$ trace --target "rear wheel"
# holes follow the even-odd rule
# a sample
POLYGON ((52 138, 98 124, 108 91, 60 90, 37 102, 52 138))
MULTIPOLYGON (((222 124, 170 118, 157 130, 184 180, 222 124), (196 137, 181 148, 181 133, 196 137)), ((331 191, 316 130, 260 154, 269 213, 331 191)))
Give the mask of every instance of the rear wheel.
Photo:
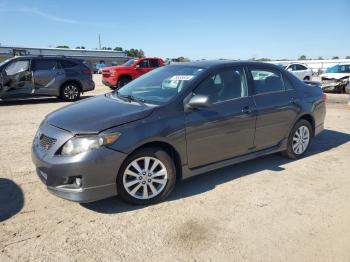
POLYGON ((167 152, 158 148, 143 148, 130 155, 122 166, 117 177, 117 191, 121 198, 126 201, 133 204, 145 205, 158 203, 166 198, 174 188, 176 179, 176 170, 173 161, 167 152))
POLYGON ((61 89, 61 94, 60 96, 62 100, 67 101, 75 101, 79 100, 81 94, 80 89, 80 87, 75 83, 67 83, 63 85, 61 89))
POLYGON ((303 119, 302 119, 295 124, 289 136, 288 141, 287 150, 283 152, 286 156, 292 159, 296 159, 301 157, 305 154, 308 149, 309 148, 312 136, 312 129, 311 124, 307 121, 303 119))

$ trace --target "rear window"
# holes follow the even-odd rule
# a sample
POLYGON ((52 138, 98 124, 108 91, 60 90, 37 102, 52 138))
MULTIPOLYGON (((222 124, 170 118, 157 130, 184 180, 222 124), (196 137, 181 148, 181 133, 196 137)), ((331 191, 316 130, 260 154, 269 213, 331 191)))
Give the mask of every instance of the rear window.
POLYGON ((281 74, 277 71, 272 69, 251 69, 250 71, 253 79, 254 89, 254 94, 262 94, 266 93, 283 91, 284 90, 284 86, 283 81, 281 74))
POLYGON ((153 59, 149 60, 149 63, 150 67, 154 68, 155 67, 159 67, 160 65, 160 63, 158 59, 153 59))
POLYGON ((65 69, 74 67, 78 65, 78 63, 71 61, 65 60, 61 60, 60 63, 61 63, 61 67, 65 69))

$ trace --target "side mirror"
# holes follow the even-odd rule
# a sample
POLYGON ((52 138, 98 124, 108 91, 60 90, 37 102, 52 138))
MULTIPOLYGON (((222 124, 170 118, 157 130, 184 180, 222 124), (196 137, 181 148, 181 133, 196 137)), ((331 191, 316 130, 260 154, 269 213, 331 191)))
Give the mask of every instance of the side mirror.
POLYGON ((140 68, 140 65, 139 64, 135 66, 136 69, 140 68))
POLYGON ((293 70, 290 66, 287 70, 289 71, 293 71, 293 70))
POLYGON ((203 108, 208 107, 211 105, 209 97, 206 95, 196 95, 192 97, 187 104, 187 107, 191 109, 199 108, 203 108))

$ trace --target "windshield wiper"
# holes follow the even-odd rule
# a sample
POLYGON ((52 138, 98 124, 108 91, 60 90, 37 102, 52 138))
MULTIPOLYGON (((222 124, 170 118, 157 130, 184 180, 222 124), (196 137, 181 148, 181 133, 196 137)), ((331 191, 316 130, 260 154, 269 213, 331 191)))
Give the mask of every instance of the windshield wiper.
POLYGON ((145 100, 140 98, 134 97, 136 96, 128 95, 124 95, 120 94, 117 90, 116 93, 119 97, 124 98, 129 100, 129 102, 133 101, 136 102, 141 103, 139 104, 145 105, 145 100))

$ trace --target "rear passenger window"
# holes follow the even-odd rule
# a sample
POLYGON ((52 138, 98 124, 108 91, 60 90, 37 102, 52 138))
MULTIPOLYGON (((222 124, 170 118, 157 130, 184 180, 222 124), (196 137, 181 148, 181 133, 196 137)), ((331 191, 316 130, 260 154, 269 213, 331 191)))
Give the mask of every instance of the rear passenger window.
POLYGON ((283 77, 283 79, 284 85, 286 90, 293 90, 294 88, 294 87, 291 82, 287 77, 283 77))
POLYGON ((307 70, 307 68, 305 66, 298 64, 296 65, 294 66, 296 66, 296 70, 298 71, 303 70, 307 70))
POLYGON ((281 73, 275 70, 265 69, 252 69, 250 70, 253 80, 254 90, 254 94, 260 94, 273 92, 277 92, 285 90, 282 78, 281 73))
POLYGON ((155 67, 159 67, 160 65, 159 60, 155 59, 150 59, 152 60, 149 60, 150 67, 155 68, 155 67))
POLYGON ((77 66, 77 63, 70 61, 66 60, 62 60, 60 61, 62 68, 66 69, 69 68, 71 68, 77 66))
POLYGON ((56 67, 56 60, 36 60, 35 63, 35 70, 54 70, 56 67))

